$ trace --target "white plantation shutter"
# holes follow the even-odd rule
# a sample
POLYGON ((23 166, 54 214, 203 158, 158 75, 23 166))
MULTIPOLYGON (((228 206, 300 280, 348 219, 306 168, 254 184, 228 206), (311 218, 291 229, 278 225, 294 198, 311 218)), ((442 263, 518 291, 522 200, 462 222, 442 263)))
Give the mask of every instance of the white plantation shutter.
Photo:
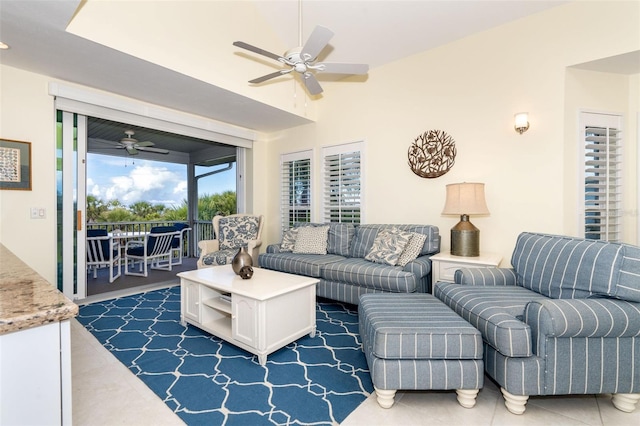
POLYGON ((620 241, 621 235, 622 209, 622 160, 621 117, 616 115, 589 113, 581 113, 581 136, 583 137, 584 151, 584 217, 583 226, 585 238, 615 242, 620 241))
POLYGON ((311 222, 312 201, 311 192, 311 166, 312 150, 288 154, 281 155, 281 223, 283 232, 288 229, 296 222, 311 222))
POLYGON ((323 149, 324 164, 323 169, 323 214, 325 222, 360 223, 362 206, 362 152, 363 142, 329 147, 323 149))

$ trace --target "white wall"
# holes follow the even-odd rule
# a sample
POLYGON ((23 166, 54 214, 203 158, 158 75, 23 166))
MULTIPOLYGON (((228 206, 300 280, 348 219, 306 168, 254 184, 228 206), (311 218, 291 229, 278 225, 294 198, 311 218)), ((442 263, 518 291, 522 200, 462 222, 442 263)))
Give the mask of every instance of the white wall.
MULTIPOLYGON (((639 2, 575 2, 373 70, 366 83, 326 82, 324 98, 314 102, 318 123, 268 135, 255 145, 252 160, 254 171, 251 184, 253 212, 266 215, 265 244, 279 241, 279 158, 281 153, 314 148, 318 165, 322 146, 361 140, 366 140, 366 221, 370 223, 427 223, 439 226, 443 237, 443 251, 449 248, 449 230, 457 221, 457 217, 441 216, 447 183, 466 181, 485 182, 490 217, 471 217, 481 231, 481 250, 502 253, 507 264, 517 235, 524 230, 573 234, 576 227, 571 213, 575 208, 575 173, 564 171, 576 163, 570 123, 565 121, 568 106, 567 93, 579 100, 579 91, 567 82, 568 66, 640 49, 639 2), (412 173, 407 164, 407 151, 416 136, 430 129, 443 129, 454 137, 458 151, 455 167, 439 179, 422 179, 412 173), (520 137, 513 129, 513 114, 520 111, 530 112, 531 129, 520 137), (601 22, 616 22, 616 26, 586 26, 583 22, 601 22)), ((55 282, 56 241, 55 204, 55 122, 53 100, 47 93, 49 78, 0 65, 0 137, 33 143, 33 191, 0 191, 0 241, 50 282, 55 282), (46 207, 47 219, 29 220, 29 207, 46 207)), ((630 118, 638 115, 639 76, 630 76, 628 85, 630 96, 621 107, 630 118)), ((638 134, 637 119, 628 119, 628 134, 638 134)), ((630 206, 637 204, 637 189, 629 195, 630 206)), ((637 140, 631 140, 627 149, 636 150, 637 140)), ((630 242, 634 235, 624 235, 630 242)))
POLYGON ((32 156, 32 191, 0 190, 0 242, 51 283, 56 283, 56 220, 55 153, 55 114, 52 97, 47 94, 49 79, 43 76, 18 70, 10 67, 0 66, 0 138, 31 142, 32 156), (30 219, 30 207, 41 207, 46 209, 46 219, 30 219))
POLYGON ((278 70, 278 63, 271 59, 254 54, 232 45, 239 33, 243 35, 243 41, 278 54, 287 51, 292 45, 284 45, 256 8, 254 2, 244 1, 191 1, 187 2, 173 1, 113 1, 87 0, 77 12, 66 30, 70 32, 101 44, 256 100, 266 103, 294 114, 314 119, 316 104, 311 101, 307 102, 305 93, 291 75, 279 78, 258 86, 248 85, 247 81, 278 70), (230 15, 238 19, 229 19, 230 15))
MULTIPOLYGON (((481 231, 481 250, 503 254, 503 265, 508 265, 516 236, 523 231, 575 234, 575 173, 564 174, 565 166, 575 167, 575 138, 566 137, 565 122, 566 70, 568 66, 640 49, 639 2, 574 2, 388 65, 371 70, 367 83, 335 83, 326 87, 324 99, 319 105, 317 123, 271 136, 260 155, 268 159, 263 173, 269 176, 264 188, 278 188, 278 160, 281 153, 358 140, 367 140, 367 156, 365 190, 367 223, 424 223, 438 225, 443 236, 442 249, 449 250, 449 229, 457 223, 459 218, 441 215, 447 183, 476 181, 485 183, 489 216, 470 218, 481 231), (413 174, 407 164, 407 150, 417 136, 428 129, 443 129, 455 139, 458 152, 455 165, 449 173, 437 179, 423 179, 413 174), (513 129, 513 115, 521 111, 529 111, 531 129, 519 136, 513 129), (614 26, 585 25, 585 22, 616 22, 614 26)), ((262 210, 267 214, 266 241, 271 243, 279 240, 279 197, 270 196, 262 210)), ((626 96, 617 104, 629 114, 637 114, 637 102, 629 109, 630 99, 626 96)), ((625 193, 635 206, 637 193, 625 193)), ((635 233, 627 233, 624 240, 635 242, 635 233)), ((635 155, 630 165, 635 168, 635 155)))

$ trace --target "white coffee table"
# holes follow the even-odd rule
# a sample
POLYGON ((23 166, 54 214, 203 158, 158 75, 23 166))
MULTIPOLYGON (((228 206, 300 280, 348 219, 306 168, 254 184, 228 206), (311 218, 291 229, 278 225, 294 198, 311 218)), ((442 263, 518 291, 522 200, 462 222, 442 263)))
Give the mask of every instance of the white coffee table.
POLYGON ((307 334, 314 338, 316 329, 315 299, 317 279, 274 271, 255 267, 253 277, 246 281, 234 273, 230 265, 224 265, 177 273, 181 280, 181 324, 189 323, 245 350, 258 356, 259 363, 264 366, 268 355, 307 334))

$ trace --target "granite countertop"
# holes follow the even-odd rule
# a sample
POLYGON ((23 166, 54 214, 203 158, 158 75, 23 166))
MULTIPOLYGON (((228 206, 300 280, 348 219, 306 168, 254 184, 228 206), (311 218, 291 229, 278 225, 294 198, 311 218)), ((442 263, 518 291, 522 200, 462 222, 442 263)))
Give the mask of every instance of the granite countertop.
POLYGON ((0 243, 0 334, 4 334, 64 320, 75 317, 78 313, 78 306, 72 302, 52 284, 47 281, 18 258, 0 243))

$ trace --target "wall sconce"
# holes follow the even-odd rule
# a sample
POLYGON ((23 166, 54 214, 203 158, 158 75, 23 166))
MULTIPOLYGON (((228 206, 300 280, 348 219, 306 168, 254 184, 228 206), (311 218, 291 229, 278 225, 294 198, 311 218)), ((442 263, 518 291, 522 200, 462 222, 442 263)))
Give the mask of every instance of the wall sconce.
POLYGON ((528 114, 527 112, 523 112, 515 114, 515 124, 514 128, 520 135, 529 129, 528 114))
POLYGON ((446 185, 446 200, 442 215, 460 215, 460 222, 451 229, 451 255, 458 256, 472 257, 480 255, 479 248, 479 237, 480 231, 469 220, 469 215, 488 215, 489 213, 485 200, 484 187, 484 183, 465 183, 450 184, 446 185))

